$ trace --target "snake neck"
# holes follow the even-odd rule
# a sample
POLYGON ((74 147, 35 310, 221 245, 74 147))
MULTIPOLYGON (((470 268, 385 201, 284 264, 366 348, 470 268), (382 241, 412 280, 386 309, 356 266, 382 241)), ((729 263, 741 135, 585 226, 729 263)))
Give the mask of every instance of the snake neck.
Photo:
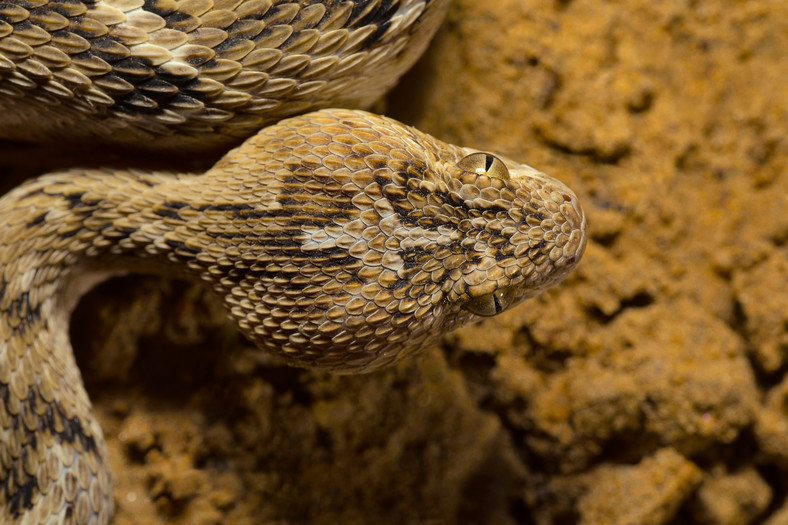
POLYGON ((0 235, 0 263, 3 267, 2 277, 7 281, 15 278, 25 283, 17 285, 21 293, 37 287, 42 299, 53 294, 43 292, 48 284, 70 284, 69 280, 74 274, 86 270, 99 271, 109 269, 123 271, 146 265, 148 260, 155 259, 153 266, 159 266, 166 258, 156 257, 161 251, 168 252, 175 246, 164 238, 166 231, 174 227, 165 198, 158 194, 163 183, 174 177, 156 173, 144 175, 132 172, 112 172, 96 170, 57 173, 43 176, 14 190, 0 200, 0 220, 8 226, 0 235), (151 210, 151 201, 164 201, 162 207, 151 210))

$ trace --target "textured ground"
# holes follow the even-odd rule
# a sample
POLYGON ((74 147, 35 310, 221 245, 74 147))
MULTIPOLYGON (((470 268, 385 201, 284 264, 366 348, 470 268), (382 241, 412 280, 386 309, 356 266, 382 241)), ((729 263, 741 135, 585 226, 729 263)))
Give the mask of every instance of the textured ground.
MULTIPOLYGON (((788 4, 777 0, 738 2, 663 0, 534 2, 457 0, 428 55, 379 109, 448 141, 503 153, 555 175, 577 191, 589 218, 592 239, 580 268, 563 285, 488 322, 456 332, 418 358, 376 375, 345 378, 275 366, 225 324, 222 312, 203 290, 150 278, 111 281, 94 290, 74 315, 72 337, 109 444, 116 479, 117 523, 253 523, 748 524, 788 525, 788 91, 788 4)), ((40 168, 14 165, 10 153, 1 169, 19 174, 40 168)))

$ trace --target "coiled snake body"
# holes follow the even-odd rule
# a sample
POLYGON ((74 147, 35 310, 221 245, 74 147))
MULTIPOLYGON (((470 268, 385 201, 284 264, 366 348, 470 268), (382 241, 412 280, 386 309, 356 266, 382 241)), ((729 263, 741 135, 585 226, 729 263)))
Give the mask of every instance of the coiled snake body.
MULTIPOLYGON (((330 109, 288 118, 257 133, 203 175, 81 169, 44 175, 0 198, 0 521, 14 523, 108 523, 114 506, 106 450, 68 341, 68 315, 91 276, 122 271, 155 271, 189 276, 211 283, 245 336, 292 364, 352 373, 377 369, 419 349, 443 333, 481 316, 494 314, 558 282, 578 263, 586 244, 584 216, 574 194, 560 182, 526 166, 485 153, 450 145, 395 121, 358 110, 330 109)), ((0 126, 3 136, 127 142, 156 135, 155 147, 226 143, 275 118, 339 101, 354 105, 369 103, 419 55, 446 6, 444 1, 313 2, 217 1, 212 12, 210 0, 85 2, 33 0, 0 5, 0 108, 8 118, 0 126), (147 46, 122 40, 140 37, 138 25, 154 27, 147 46), (348 86, 364 86, 359 93, 339 96, 346 74, 348 86), (169 34, 179 24, 192 28, 186 37, 169 34), (80 50, 67 66, 69 44, 80 50), (198 10, 204 24, 193 28, 198 10), (276 83, 283 74, 293 82, 276 83)))

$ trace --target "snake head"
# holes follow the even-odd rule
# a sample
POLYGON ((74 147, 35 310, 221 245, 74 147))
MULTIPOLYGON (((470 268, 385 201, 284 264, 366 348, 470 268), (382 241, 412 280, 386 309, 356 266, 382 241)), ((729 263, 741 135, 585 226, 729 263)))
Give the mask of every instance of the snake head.
POLYGON ((472 264, 465 265, 448 294, 462 304, 463 309, 472 314, 485 317, 495 315, 561 281, 578 263, 586 247, 586 223, 584 213, 575 194, 563 183, 526 165, 488 153, 464 149, 468 154, 456 161, 456 169, 448 169, 448 186, 455 197, 462 199, 461 206, 467 210, 468 218, 457 225, 463 238, 460 242, 472 264))
POLYGON ((503 158, 447 144, 393 120, 357 110, 325 110, 286 120, 264 131, 230 154, 206 175, 204 186, 211 189, 205 208, 215 222, 208 230, 218 246, 205 246, 222 256, 215 266, 211 255, 201 256, 206 279, 217 279, 233 316, 243 331, 259 345, 283 357, 288 363, 343 372, 369 371, 384 366, 422 348, 447 331, 481 316, 493 315, 560 281, 579 261, 586 243, 584 214, 575 195, 562 183, 529 167, 503 158))

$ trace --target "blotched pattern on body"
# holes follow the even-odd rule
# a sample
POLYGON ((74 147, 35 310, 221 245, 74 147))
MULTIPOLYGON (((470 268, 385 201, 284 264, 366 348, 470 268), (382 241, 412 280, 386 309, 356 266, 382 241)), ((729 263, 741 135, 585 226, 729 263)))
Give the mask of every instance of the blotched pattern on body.
MULTIPOLYGON (((242 332, 259 346, 291 364, 355 374, 380 368, 422 348, 450 329, 510 307, 562 280, 580 260, 586 244, 585 217, 575 195, 562 183, 527 166, 486 153, 448 144, 395 121, 359 110, 327 109, 283 120, 245 141, 204 174, 95 170, 74 170, 46 175, 22 185, 0 199, 0 485, 0 521, 14 523, 109 523, 113 502, 106 448, 75 362, 68 337, 68 317, 78 295, 99 277, 121 272, 158 272, 207 281, 221 298, 242 332)), ((126 80, 135 88, 124 96, 102 91, 111 101, 88 117, 80 103, 61 114, 85 138, 108 126, 120 131, 118 140, 159 132, 155 125, 167 111, 184 112, 161 132, 165 143, 194 146, 212 98, 202 97, 200 111, 176 105, 183 90, 171 98, 151 98, 157 106, 134 114, 130 108, 145 84, 126 80)), ((410 35, 422 48, 446 4, 442 2, 392 2, 299 2, 300 11, 284 21, 295 26, 285 45, 300 26, 320 27, 318 13, 374 23, 378 30, 367 30, 370 49, 408 22, 410 35), (413 15, 395 18, 402 8, 413 15)), ((7 105, 9 91, 32 109, 31 118, 19 108, 19 125, 32 125, 42 108, 54 109, 51 78, 18 92, 24 61, 15 61, 13 75, 7 76, 7 32, 0 47, 0 100, 7 105)), ((136 0, 112 3, 129 20, 161 18, 186 21, 211 0, 184 0, 166 17, 160 0, 132 8, 136 0)), ((354 96, 359 105, 367 102, 402 71, 403 51, 395 58, 382 53, 368 66, 370 90, 354 96), (391 59, 397 74, 380 80, 375 61, 391 59)), ((228 131, 236 118, 238 137, 249 133, 243 124, 251 113, 258 125, 271 117, 252 104, 210 124, 210 131, 228 131)), ((218 15, 205 11, 200 21, 237 28, 225 12, 229 8, 249 14, 247 2, 216 2, 218 15)), ((35 13, 33 1, 0 8, 0 36, 17 7, 35 13)), ((269 15, 259 15, 272 27, 270 11, 292 3, 252 0, 269 15)), ((103 88, 100 81, 71 98, 90 102, 89 91, 103 88)), ((115 20, 115 10, 71 2, 102 12, 105 20, 115 20)), ((58 130, 47 123, 31 134, 46 137, 58 130)), ((284 96, 275 105, 287 114, 291 99, 284 96)), ((362 85, 359 69, 348 82, 362 85)), ((217 55, 238 44, 217 45, 217 55)), ((325 105, 330 98, 316 98, 310 104, 325 105)), ((311 82, 295 75, 295 87, 311 82)), ((47 17, 29 18, 34 26, 47 17)), ((15 21, 14 36, 24 22, 15 21)), ((80 25, 90 18, 74 16, 80 25)), ((250 90, 248 100, 261 94, 250 90)))
POLYGON ((229 146, 280 119, 322 107, 367 107, 383 94, 422 53, 448 7, 448 0, 33 0, 16 0, 0 4, 0 114, 4 117, 0 137, 28 140, 111 143, 167 150, 229 146))

